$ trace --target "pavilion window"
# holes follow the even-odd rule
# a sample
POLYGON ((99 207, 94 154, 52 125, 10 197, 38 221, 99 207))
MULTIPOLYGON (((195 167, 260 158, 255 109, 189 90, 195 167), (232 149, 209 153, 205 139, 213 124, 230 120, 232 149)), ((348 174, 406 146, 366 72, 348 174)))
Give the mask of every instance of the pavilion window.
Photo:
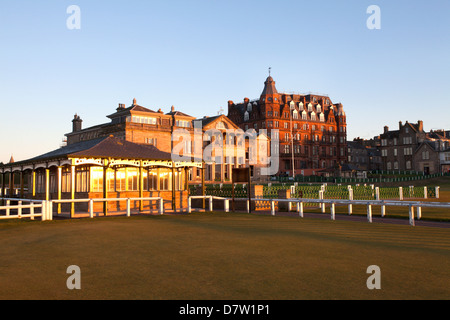
POLYGON ((116 171, 115 187, 117 192, 122 191, 126 191, 126 170, 125 168, 121 168, 116 171))
POLYGON ((62 178, 61 176, 62 184, 62 192, 71 192, 71 169, 68 167, 64 167, 62 170, 62 178))
POLYGON ((127 168, 126 172, 127 176, 127 190, 132 191, 138 191, 139 189, 139 181, 138 176, 139 178, 139 173, 137 168, 127 168))
POLYGON ((160 190, 162 191, 166 191, 171 190, 172 184, 172 173, 168 171, 163 171, 161 170, 159 179, 160 181, 160 190))
POLYGON ((91 184, 91 192, 103 192, 103 168, 99 167, 92 167, 91 170, 91 178, 90 176, 91 184))
POLYGON ((88 192, 89 190, 89 178, 90 172, 89 167, 78 167, 76 170, 76 192, 88 192))
POLYGON ((113 170, 107 170, 106 177, 107 175, 107 182, 106 180, 107 187, 107 191, 110 192, 115 192, 115 171, 113 170))
POLYGON ((50 193, 56 193, 58 190, 58 185, 57 176, 56 176, 54 171, 52 172, 50 172, 49 179, 50 177, 49 185, 49 189, 50 193))
POLYGON ((41 170, 40 170, 36 172, 36 193, 44 193, 45 191, 45 172, 41 170))
POLYGON ((152 191, 157 190, 157 187, 158 175, 156 171, 149 171, 143 173, 144 175, 144 185, 143 189, 152 191))

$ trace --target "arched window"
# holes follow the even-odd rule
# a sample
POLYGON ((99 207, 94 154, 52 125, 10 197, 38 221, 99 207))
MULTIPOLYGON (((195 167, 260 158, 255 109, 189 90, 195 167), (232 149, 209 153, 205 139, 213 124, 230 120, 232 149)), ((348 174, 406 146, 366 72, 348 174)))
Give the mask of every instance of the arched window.
POLYGON ((247 110, 244 114, 244 121, 248 121, 249 119, 249 114, 247 110))

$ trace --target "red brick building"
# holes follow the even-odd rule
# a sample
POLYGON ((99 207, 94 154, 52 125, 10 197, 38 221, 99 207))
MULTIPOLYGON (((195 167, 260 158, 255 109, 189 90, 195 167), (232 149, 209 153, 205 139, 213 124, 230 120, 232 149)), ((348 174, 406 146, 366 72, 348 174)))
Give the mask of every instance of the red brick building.
POLYGON ((346 116, 341 103, 334 104, 328 96, 312 94, 295 94, 279 93, 276 88, 274 79, 270 76, 266 79, 263 91, 258 99, 244 98, 243 102, 236 104, 232 101, 228 101, 228 117, 242 129, 246 130, 252 128, 256 130, 266 129, 270 139, 279 139, 279 146, 271 149, 272 156, 279 155, 280 163, 278 175, 287 175, 292 176, 293 170, 296 176, 300 174, 308 175, 314 172, 319 173, 321 169, 330 169, 337 168, 345 162, 347 157, 347 131, 346 116))

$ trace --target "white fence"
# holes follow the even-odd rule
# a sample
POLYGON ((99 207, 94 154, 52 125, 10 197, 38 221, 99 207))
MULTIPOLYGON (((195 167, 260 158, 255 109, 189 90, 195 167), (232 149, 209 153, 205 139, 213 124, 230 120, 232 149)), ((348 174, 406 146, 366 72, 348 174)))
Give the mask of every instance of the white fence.
POLYGON ((52 216, 51 209, 49 201, 34 200, 26 199, 5 198, 4 201, 6 205, 0 207, 0 212, 4 210, 5 214, 4 216, 0 215, 0 219, 16 219, 29 218, 33 221, 36 217, 40 217, 42 221, 52 220, 52 216), (11 202, 17 202, 17 205, 12 205, 11 202), (29 213, 25 213, 26 210, 29 213))
MULTIPOLYGON (((422 213, 422 208, 450 208, 450 203, 389 200, 351 200, 329 199, 309 199, 305 198, 295 199, 275 199, 253 198, 249 200, 248 198, 235 198, 235 201, 246 201, 246 211, 250 213, 250 202, 265 202, 270 204, 270 211, 271 215, 275 215, 275 204, 286 203, 288 211, 292 211, 294 205, 300 217, 304 216, 303 203, 314 203, 318 205, 322 213, 326 213, 326 206, 330 206, 330 217, 334 221, 336 212, 335 205, 343 205, 347 206, 349 216, 353 211, 353 205, 366 205, 367 217, 368 222, 372 223, 372 206, 380 206, 382 218, 386 216, 386 206, 399 206, 408 207, 409 211, 409 223, 414 226, 414 212, 415 208, 417 219, 421 219, 422 213)), ((88 203, 88 211, 90 219, 94 217, 94 202, 105 202, 112 201, 119 202, 126 201, 126 216, 131 216, 131 201, 156 201, 158 204, 158 214, 164 215, 163 197, 149 197, 147 198, 114 198, 50 200, 51 201, 9 198, 3 198, 6 205, 0 207, 0 212, 5 211, 5 215, 0 215, 0 219, 14 219, 29 218, 33 220, 38 216, 44 221, 53 219, 54 204, 73 203, 88 203), (16 202, 16 205, 12 205, 11 202, 16 202)), ((208 200, 208 210, 213 212, 213 206, 214 200, 224 201, 224 211, 229 213, 232 199, 228 198, 212 196, 192 196, 188 198, 188 213, 192 213, 192 199, 203 199, 208 200)))
MULTIPOLYGON (((242 198, 235 198, 235 201, 246 201, 247 205, 247 212, 250 212, 250 201, 257 202, 266 202, 270 203, 270 209, 271 215, 275 215, 275 203, 287 203, 287 210, 291 212, 294 204, 300 217, 304 218, 304 212, 303 203, 316 203, 320 208, 322 213, 326 213, 326 206, 330 206, 330 216, 332 220, 335 220, 336 211, 335 208, 336 205, 346 205, 348 208, 348 213, 350 216, 353 212, 353 205, 365 205, 367 210, 367 219, 369 223, 372 223, 372 206, 379 206, 381 210, 381 216, 386 217, 386 206, 399 206, 408 207, 409 211, 409 224, 415 226, 414 209, 416 207, 417 219, 420 220, 422 216, 422 208, 450 208, 450 203, 438 202, 401 201, 397 200, 350 200, 328 199, 309 199, 305 198, 297 199, 275 199, 253 198, 251 200, 242 198)), ((194 196, 189 199, 188 213, 192 211, 190 199, 200 199, 204 198, 209 200, 209 211, 213 211, 213 200, 215 199, 224 201, 225 212, 229 212, 229 201, 233 199, 210 196, 194 196)))
POLYGON ((107 198, 85 199, 72 199, 50 200, 49 201, 11 198, 5 198, 3 199, 6 205, 0 207, 0 212, 5 211, 5 215, 0 215, 0 219, 16 219, 29 218, 33 220, 37 217, 40 217, 42 221, 51 220, 53 219, 54 205, 66 203, 88 203, 88 211, 90 219, 94 217, 94 202, 104 202, 106 203, 110 201, 119 202, 126 202, 126 215, 131 217, 131 202, 134 201, 150 201, 148 202, 157 201, 158 211, 160 215, 164 214, 163 198, 159 197, 147 197, 145 198, 107 198), (12 205, 12 202, 17 202, 17 205, 12 205), (29 213, 24 213, 26 209, 29 213))

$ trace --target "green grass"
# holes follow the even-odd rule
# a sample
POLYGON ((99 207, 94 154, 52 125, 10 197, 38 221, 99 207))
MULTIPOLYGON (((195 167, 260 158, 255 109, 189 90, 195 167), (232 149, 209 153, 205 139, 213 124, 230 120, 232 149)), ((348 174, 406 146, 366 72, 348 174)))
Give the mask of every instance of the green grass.
POLYGON ((115 217, 45 222, 33 221, 0 221, 0 299, 227 299, 266 299, 270 300, 325 299, 448 299, 450 295, 450 229, 341 221, 247 214, 197 213, 192 215, 115 217), (81 267, 81 290, 70 291, 66 287, 66 268, 72 264, 81 267), (369 290, 366 286, 368 275, 366 271, 369 265, 378 265, 381 269, 381 290, 369 290))

